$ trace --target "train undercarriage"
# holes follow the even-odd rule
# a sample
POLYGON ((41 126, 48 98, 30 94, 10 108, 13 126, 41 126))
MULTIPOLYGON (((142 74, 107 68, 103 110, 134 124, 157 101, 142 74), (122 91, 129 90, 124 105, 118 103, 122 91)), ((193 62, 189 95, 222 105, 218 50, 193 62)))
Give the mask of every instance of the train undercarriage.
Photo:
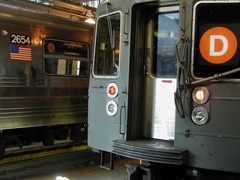
POLYGON ((0 160, 4 160, 5 158, 9 156, 9 151, 23 149, 21 150, 27 149, 33 145, 31 144, 39 144, 36 146, 41 147, 46 147, 55 145, 57 141, 57 144, 64 142, 70 142, 74 144, 80 144, 85 143, 86 145, 87 135, 87 127, 85 123, 80 123, 82 124, 61 125, 55 126, 48 126, 28 128, 15 129, 9 130, 5 130, 1 131, 0 142, 0 160))

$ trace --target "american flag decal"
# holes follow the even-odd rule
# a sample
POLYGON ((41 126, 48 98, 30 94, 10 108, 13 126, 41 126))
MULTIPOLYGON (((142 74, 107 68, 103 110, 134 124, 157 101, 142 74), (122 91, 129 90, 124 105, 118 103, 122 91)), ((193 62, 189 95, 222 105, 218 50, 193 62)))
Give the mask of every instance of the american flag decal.
POLYGON ((30 61, 32 61, 32 49, 29 47, 13 46, 9 47, 11 48, 10 51, 10 58, 13 60, 30 61))

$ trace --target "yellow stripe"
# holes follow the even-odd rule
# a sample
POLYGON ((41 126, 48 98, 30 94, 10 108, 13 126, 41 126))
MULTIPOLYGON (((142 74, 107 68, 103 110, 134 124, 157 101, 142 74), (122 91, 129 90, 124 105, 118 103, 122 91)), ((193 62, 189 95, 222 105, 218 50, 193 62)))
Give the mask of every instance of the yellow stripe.
POLYGON ((74 146, 66 148, 55 149, 49 150, 52 148, 59 147, 63 147, 69 144, 65 144, 49 146, 44 146, 35 148, 19 150, 7 152, 6 151, 6 155, 12 154, 13 156, 12 157, 10 156, 0 161, 0 167, 7 166, 5 165, 10 165, 16 163, 26 161, 39 159, 44 158, 57 156, 66 154, 74 152, 83 151, 87 151, 92 149, 89 146, 85 145, 78 146, 74 146), (29 154, 27 154, 28 150, 29 152, 33 151, 40 150, 42 149, 43 150, 42 152, 38 152, 29 154), (14 156, 14 154, 18 154, 16 153, 27 153, 24 155, 18 155, 14 156))

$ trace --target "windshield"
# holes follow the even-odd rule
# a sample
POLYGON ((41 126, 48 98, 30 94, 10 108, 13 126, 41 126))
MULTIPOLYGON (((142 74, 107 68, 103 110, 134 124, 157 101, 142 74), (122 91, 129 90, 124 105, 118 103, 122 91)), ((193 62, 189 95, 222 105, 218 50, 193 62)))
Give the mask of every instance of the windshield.
POLYGON ((118 75, 119 73, 119 54, 120 32, 120 13, 116 13, 101 17, 98 20, 96 36, 95 53, 94 62, 93 73, 95 76, 114 77, 118 75))

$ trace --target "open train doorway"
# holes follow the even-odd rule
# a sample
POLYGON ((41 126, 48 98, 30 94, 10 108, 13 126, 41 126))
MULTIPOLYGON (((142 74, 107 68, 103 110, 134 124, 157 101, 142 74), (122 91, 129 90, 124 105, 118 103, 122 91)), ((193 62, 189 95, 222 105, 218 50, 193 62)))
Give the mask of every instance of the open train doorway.
POLYGON ((176 68, 176 46, 178 39, 178 28, 179 14, 177 11, 178 7, 171 7, 171 10, 164 8, 159 9, 159 12, 154 14, 151 21, 149 21, 147 28, 146 47, 147 45, 147 56, 145 62, 145 66, 144 91, 144 95, 143 112, 144 112, 142 124, 142 136, 149 138, 167 140, 174 140, 175 116, 174 93, 176 89, 176 77, 177 73, 176 68))

